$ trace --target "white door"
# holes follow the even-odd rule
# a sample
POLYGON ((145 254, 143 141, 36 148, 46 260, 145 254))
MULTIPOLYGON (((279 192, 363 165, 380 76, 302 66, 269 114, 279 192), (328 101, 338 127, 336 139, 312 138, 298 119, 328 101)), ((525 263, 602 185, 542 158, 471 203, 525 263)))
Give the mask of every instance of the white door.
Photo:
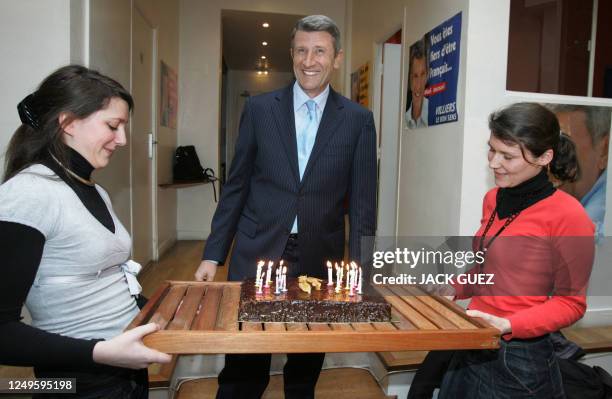
POLYGON ((133 16, 132 78, 132 94, 134 98, 135 105, 131 123, 131 145, 132 161, 131 165, 132 207, 133 227, 132 231, 133 247, 133 258, 143 266, 153 259, 153 220, 154 216, 153 205, 154 194, 152 173, 153 155, 153 88, 153 30, 138 10, 134 9, 133 16))
POLYGON ((395 236, 396 232, 397 198, 398 163, 398 154, 400 126, 401 83, 401 44, 384 44, 383 51, 383 68, 380 113, 380 157, 377 233, 377 237, 386 237, 395 236))

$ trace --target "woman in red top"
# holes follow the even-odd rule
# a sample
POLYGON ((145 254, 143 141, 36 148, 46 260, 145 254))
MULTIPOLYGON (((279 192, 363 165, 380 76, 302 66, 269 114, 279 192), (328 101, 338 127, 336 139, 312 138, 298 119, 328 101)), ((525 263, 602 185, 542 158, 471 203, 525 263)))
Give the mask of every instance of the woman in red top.
POLYGON ((454 354, 442 384, 439 398, 564 398, 560 373, 549 334, 574 323, 586 312, 586 288, 594 256, 594 226, 578 201, 562 191, 555 189, 548 178, 548 174, 561 181, 570 181, 576 178, 578 171, 573 143, 561 132, 555 114, 535 103, 516 103, 492 114, 489 119, 490 136, 488 160, 495 177, 496 188, 489 191, 484 198, 481 226, 474 241, 476 249, 486 252, 484 265, 472 269, 469 273, 493 273, 495 282, 493 286, 455 285, 457 299, 473 298, 468 307, 468 315, 482 318, 501 331, 500 350, 459 351, 454 354))

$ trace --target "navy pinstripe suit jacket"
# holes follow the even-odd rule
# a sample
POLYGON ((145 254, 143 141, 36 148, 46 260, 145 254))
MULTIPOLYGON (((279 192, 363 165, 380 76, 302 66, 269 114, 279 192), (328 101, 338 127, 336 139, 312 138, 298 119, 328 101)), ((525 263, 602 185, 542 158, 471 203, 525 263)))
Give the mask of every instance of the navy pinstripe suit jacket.
POLYGON ((299 176, 293 101, 293 84, 286 88, 247 99, 241 118, 234 159, 215 214, 203 258, 224 263, 235 236, 228 278, 232 281, 255 276, 257 260, 266 259, 278 261, 284 250, 296 213, 298 218, 300 270, 290 270, 290 275, 304 274, 326 276, 325 260, 341 260, 344 252, 345 232, 344 216, 345 212, 344 201, 349 197, 349 219, 350 223, 349 252, 351 259, 360 260, 360 237, 375 234, 376 183, 377 171, 375 126, 371 112, 331 90, 322 117, 311 154, 301 182, 299 176))

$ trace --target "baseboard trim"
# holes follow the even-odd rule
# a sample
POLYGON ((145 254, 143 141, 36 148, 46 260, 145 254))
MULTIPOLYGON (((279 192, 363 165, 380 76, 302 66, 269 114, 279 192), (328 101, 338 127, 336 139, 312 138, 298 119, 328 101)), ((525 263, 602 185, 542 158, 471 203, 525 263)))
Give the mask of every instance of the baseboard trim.
POLYGON ((177 238, 179 241, 184 240, 206 240, 210 234, 210 231, 196 231, 182 230, 178 230, 177 233, 177 238))
POLYGON ((176 244, 177 240, 176 238, 170 238, 165 240, 159 245, 158 250, 158 260, 169 250, 176 244))

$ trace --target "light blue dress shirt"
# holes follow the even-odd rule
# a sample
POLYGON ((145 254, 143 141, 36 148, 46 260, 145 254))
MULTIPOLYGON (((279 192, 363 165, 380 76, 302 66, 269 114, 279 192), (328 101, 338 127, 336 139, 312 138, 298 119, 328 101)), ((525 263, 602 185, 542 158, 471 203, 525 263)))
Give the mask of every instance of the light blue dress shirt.
MULTIPOLYGON (((329 94, 329 84, 318 96, 311 98, 307 95, 296 81, 293 88, 293 97, 295 126, 300 177, 301 178, 305 169, 316 138, 316 133, 318 129, 329 94), (311 121, 310 118, 307 103, 310 99, 316 103, 315 119, 311 121), (301 157, 300 154, 307 154, 301 157), (315 125, 310 125, 311 122, 315 125)), ((297 215, 296 216, 290 233, 298 233, 297 215)))

